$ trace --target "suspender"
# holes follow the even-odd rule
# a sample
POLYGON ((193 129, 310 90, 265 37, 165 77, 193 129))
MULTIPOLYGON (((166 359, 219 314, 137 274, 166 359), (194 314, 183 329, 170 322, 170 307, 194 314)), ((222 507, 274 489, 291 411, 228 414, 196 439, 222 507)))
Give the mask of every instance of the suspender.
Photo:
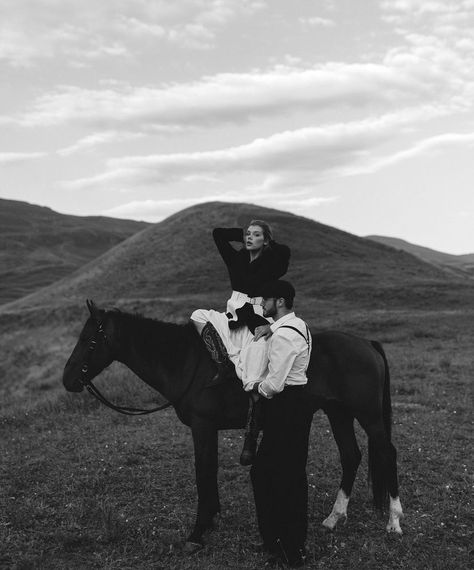
POLYGON ((293 330, 303 337, 307 345, 308 352, 309 354, 311 346, 310 337, 310 333, 308 327, 305 322, 305 324, 307 333, 308 334, 308 338, 306 338, 304 334, 298 329, 297 328, 290 325, 283 325, 278 328, 288 328, 293 330))

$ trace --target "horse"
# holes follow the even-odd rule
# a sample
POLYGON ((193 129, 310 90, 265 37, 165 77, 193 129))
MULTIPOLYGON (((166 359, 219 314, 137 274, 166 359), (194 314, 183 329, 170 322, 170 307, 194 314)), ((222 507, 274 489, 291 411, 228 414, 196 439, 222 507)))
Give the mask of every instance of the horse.
MULTIPOLYGON (((178 324, 156 320, 118 310, 103 310, 88 300, 87 305, 90 313, 64 369, 63 384, 68 392, 81 392, 86 385, 91 392, 91 381, 115 360, 123 363, 145 382, 160 393, 173 407, 179 420, 191 429, 195 456, 195 472, 198 500, 195 524, 184 545, 189 549, 202 547, 204 533, 212 528, 214 517, 221 512, 217 481, 218 459, 218 430, 241 429, 246 425, 248 398, 240 382, 230 380, 214 386, 209 380, 215 376, 215 366, 199 334, 192 323, 178 324)), ((345 333, 329 332, 312 333, 313 349, 307 373, 308 381, 305 390, 313 411, 323 410, 328 417, 339 452, 342 469, 342 477, 332 511, 322 523, 327 529, 334 529, 339 520, 346 519, 349 500, 361 456, 354 430, 354 419, 358 421, 368 436, 368 465, 375 509, 382 510, 389 499, 389 519, 385 529, 391 533, 401 534, 400 519, 403 515, 399 496, 396 451, 391 441, 391 408, 389 368, 382 344, 345 333)))

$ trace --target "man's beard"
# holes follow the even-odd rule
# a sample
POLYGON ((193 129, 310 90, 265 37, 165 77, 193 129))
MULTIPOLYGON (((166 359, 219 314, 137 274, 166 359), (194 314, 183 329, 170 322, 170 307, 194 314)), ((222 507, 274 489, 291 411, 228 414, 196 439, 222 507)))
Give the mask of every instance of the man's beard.
POLYGON ((263 316, 273 318, 276 314, 277 312, 276 307, 272 307, 271 309, 263 311, 263 316))

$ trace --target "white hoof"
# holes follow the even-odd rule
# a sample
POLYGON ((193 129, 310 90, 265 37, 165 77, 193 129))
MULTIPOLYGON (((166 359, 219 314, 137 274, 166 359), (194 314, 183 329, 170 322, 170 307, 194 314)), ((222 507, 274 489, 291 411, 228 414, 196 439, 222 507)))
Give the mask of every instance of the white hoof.
POLYGON ((323 526, 331 530, 332 530, 336 527, 337 523, 341 520, 343 520, 345 525, 347 518, 347 514, 345 513, 331 513, 322 523, 323 526))
POLYGON ((402 536, 403 532, 400 526, 399 521, 392 521, 394 522, 389 522, 386 527, 387 532, 392 534, 396 534, 402 536))
POLYGON ((187 554, 189 555, 193 554, 197 552, 203 548, 203 544, 194 542, 186 541, 183 547, 183 551, 187 554))
POLYGON ((345 523, 347 520, 347 507, 349 502, 349 498, 342 489, 339 489, 336 500, 334 504, 333 508, 329 516, 323 521, 322 525, 328 529, 333 530, 339 521, 339 520, 343 519, 345 523))
POLYGON ((392 534, 396 534, 401 536, 403 534, 402 530, 400 526, 400 519, 403 518, 403 512, 399 497, 394 498, 390 497, 390 504, 389 519, 386 528, 387 532, 392 534))

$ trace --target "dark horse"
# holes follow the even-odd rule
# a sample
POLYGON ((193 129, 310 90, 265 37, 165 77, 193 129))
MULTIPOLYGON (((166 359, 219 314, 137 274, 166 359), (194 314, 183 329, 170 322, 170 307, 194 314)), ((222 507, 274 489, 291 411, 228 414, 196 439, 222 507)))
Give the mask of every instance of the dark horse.
MULTIPOLYGON (((88 302, 90 314, 64 370, 63 384, 69 392, 81 392, 85 385, 115 360, 122 362, 143 380, 171 402, 180 421, 191 428, 194 446, 198 505, 195 525, 188 539, 188 543, 201 544, 203 533, 212 526, 214 517, 220 510, 217 482, 218 458, 218 430, 244 428, 249 398, 237 380, 209 387, 209 379, 215 375, 214 365, 199 335, 192 324, 181 325, 163 322, 114 310, 103 310, 88 302)), ((379 509, 390 498, 388 532, 402 533, 399 522, 402 510, 398 495, 398 481, 395 449, 391 442, 391 407, 389 370, 382 346, 377 342, 338 332, 313 333, 313 349, 308 372, 307 395, 315 411, 322 409, 327 414, 339 450, 342 467, 342 479, 333 510, 322 524, 333 529, 338 520, 346 517, 349 498, 361 457, 354 431, 354 418, 358 421, 368 435, 369 467, 375 506, 379 509)))

